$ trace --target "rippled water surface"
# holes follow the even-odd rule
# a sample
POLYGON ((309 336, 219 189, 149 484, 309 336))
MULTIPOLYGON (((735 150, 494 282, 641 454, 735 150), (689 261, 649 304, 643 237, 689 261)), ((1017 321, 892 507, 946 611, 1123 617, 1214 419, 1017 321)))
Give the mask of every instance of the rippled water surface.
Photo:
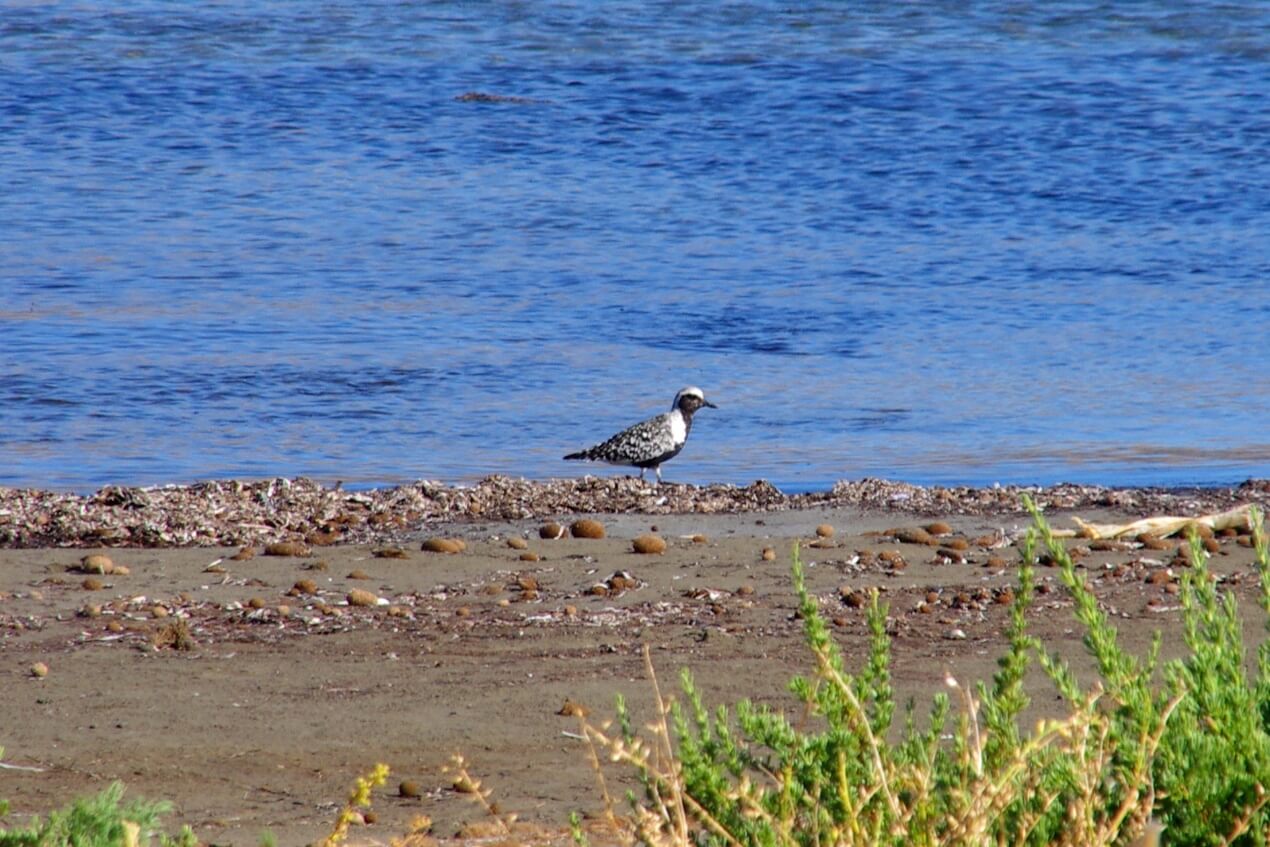
POLYGON ((791 491, 867 475, 930 482, 1227 483, 1270 474, 1270 11, 1263 2, 902 4, 657 2, 0 3, 0 484, 84 489, 234 476, 307 475, 364 486, 430 477, 459 482, 495 472, 540 477, 611 471, 558 458, 667 407, 679 386, 698 383, 721 408, 701 412, 686 451, 665 469, 668 480, 746 482, 762 476, 791 491))

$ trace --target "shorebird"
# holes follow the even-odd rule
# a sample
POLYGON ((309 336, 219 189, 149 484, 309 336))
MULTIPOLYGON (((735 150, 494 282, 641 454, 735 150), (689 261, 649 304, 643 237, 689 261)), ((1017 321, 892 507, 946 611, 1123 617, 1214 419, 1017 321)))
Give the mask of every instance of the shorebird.
POLYGON ((706 399, 700 387, 690 386, 682 389, 676 394, 670 411, 656 416, 623 430, 602 443, 581 451, 564 456, 565 460, 595 460, 617 465, 627 465, 640 468, 640 478, 644 479, 644 472, 651 467, 655 472, 659 484, 661 480, 660 465, 677 455, 683 448, 691 428, 693 414, 702 407, 718 408, 706 399))

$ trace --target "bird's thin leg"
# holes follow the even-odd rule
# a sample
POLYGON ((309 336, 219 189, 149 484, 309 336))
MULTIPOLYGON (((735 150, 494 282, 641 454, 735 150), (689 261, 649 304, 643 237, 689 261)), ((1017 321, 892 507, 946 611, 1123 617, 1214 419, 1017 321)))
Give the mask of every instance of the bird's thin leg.
POLYGON ((645 478, 645 474, 646 468, 641 468, 639 478, 642 482, 645 478))
POLYGON ((657 465, 655 469, 657 479, 657 483, 660 485, 662 482, 662 478, 661 474, 660 465, 657 465))

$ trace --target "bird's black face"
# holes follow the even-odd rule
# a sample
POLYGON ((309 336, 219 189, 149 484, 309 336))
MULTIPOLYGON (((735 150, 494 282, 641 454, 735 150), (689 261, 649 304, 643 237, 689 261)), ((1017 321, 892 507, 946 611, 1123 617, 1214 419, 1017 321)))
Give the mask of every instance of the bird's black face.
POLYGON ((687 415, 691 415, 702 407, 717 408, 717 406, 700 395, 689 393, 680 395, 678 406, 679 410, 687 415))

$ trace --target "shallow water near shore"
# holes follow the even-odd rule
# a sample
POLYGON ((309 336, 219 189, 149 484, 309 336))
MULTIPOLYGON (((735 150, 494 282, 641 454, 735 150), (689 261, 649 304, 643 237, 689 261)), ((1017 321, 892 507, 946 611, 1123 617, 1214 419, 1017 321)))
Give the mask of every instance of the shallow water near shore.
POLYGON ((827 488, 836 478, 885 477, 924 483, 1224 484, 1270 475, 1270 342, 1270 8, 1258 3, 984 4, 970 14, 944 6, 612 3, 327 5, 231 2, 195 7, 141 1, 120 9, 54 4, 6 6, 0 34, 0 485, 69 488, 299 475, 364 487, 427 478, 463 483, 493 473, 540 478, 615 472, 559 459, 667 406, 679 386, 699 384, 721 408, 700 414, 687 448, 664 472, 681 483, 772 481, 787 492, 827 488))

